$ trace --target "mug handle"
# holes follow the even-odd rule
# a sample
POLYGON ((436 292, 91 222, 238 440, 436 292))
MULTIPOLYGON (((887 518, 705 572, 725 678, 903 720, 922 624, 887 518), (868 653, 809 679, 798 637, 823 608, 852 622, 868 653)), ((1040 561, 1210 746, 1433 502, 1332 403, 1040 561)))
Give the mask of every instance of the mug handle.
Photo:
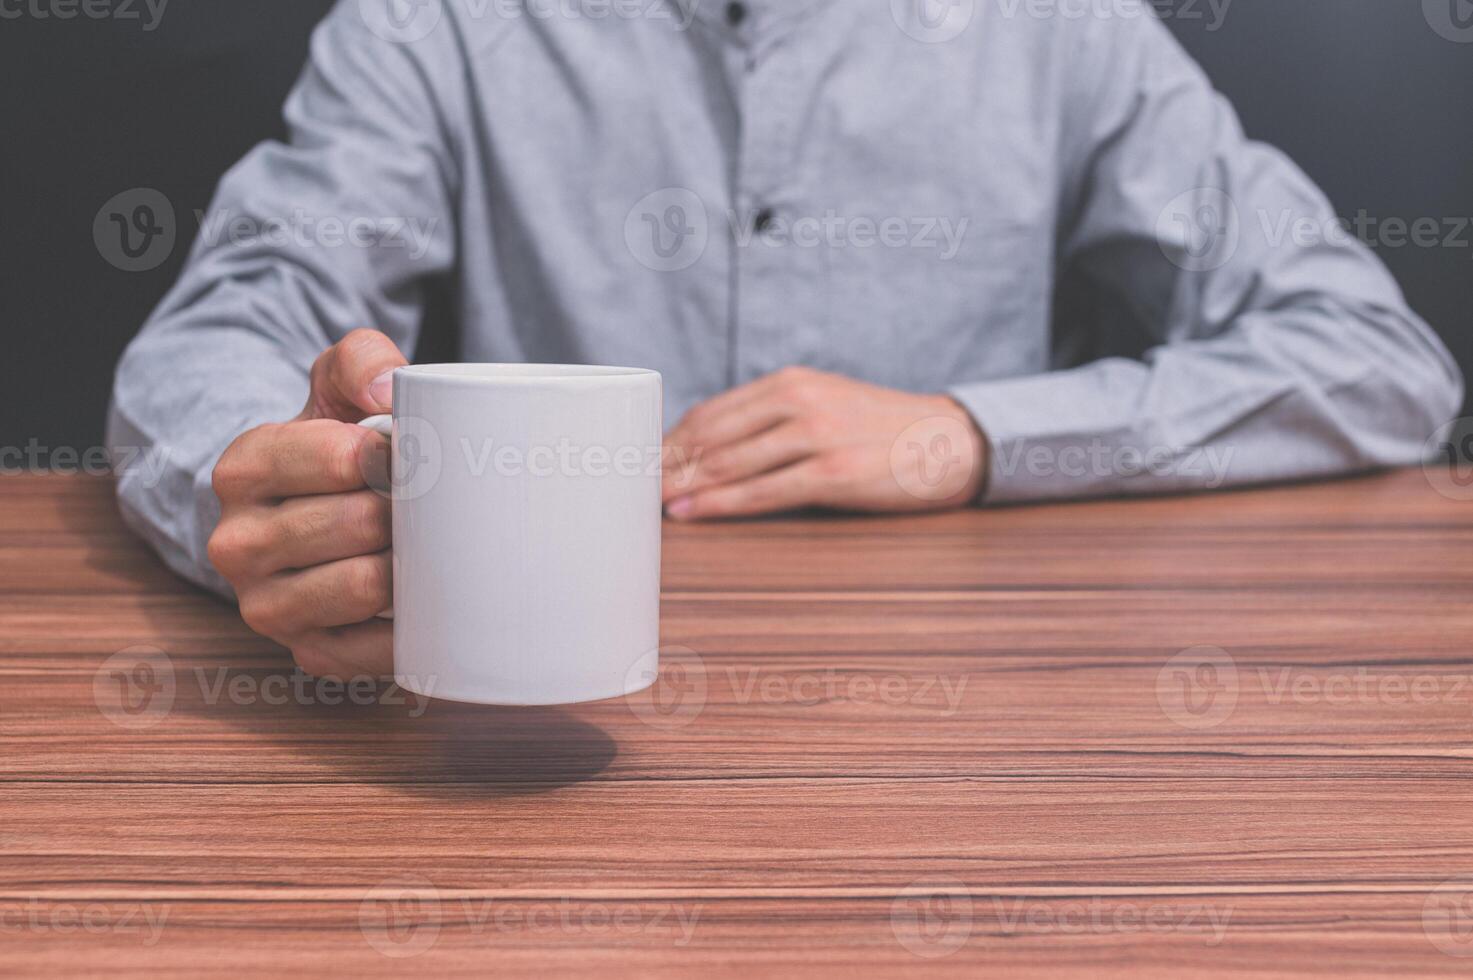
MULTIPOLYGON (((380 414, 367 417, 359 421, 358 425, 367 428, 387 437, 392 437, 392 430, 393 416, 389 414, 380 414)), ((387 609, 375 615, 380 618, 393 620, 394 616, 392 605, 387 609)))
POLYGON ((393 416, 389 414, 379 414, 362 419, 356 424, 370 429, 387 437, 392 435, 392 428, 393 416))

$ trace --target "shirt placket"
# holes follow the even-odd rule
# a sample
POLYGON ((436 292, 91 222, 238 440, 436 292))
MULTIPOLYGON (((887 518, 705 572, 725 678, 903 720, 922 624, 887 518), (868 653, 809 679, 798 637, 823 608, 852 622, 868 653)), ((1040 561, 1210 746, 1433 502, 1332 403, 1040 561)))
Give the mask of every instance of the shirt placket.
POLYGON ((822 241, 795 242, 792 232, 795 220, 820 218, 804 214, 803 177, 796 152, 801 111, 807 102, 800 57, 780 37, 764 36, 763 11, 741 7, 742 13, 727 16, 738 20, 735 30, 742 43, 737 88, 740 108, 741 130, 732 191, 732 211, 725 217, 734 243, 732 281, 732 384, 744 383, 780 367, 809 360, 820 325, 809 310, 822 283, 822 241))

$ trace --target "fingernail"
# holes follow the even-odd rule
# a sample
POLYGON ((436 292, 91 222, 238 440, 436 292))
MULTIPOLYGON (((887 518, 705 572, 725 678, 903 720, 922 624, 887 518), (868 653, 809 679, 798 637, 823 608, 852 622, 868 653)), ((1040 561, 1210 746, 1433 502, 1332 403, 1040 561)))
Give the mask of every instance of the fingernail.
POLYGON ((380 375, 371 382, 368 388, 368 394, 376 405, 387 409, 391 407, 392 395, 393 371, 391 370, 380 375))
POLYGON ((692 499, 688 496, 682 496, 674 499, 666 505, 666 513, 673 518, 682 519, 688 516, 692 507, 692 499))

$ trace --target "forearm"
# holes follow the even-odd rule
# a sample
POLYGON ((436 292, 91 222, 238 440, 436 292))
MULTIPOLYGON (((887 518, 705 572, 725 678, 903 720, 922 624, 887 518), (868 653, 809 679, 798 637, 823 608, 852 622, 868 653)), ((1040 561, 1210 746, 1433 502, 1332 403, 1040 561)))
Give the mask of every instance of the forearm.
POLYGON ((118 368, 106 438, 115 467, 119 507, 127 523, 153 546, 172 569, 192 581, 228 597, 230 588, 209 564, 205 545, 220 512, 211 484, 211 472, 221 452, 242 431, 265 422, 288 419, 300 409, 306 393, 306 372, 283 355, 278 345, 260 333, 237 326, 203 323, 223 313, 216 304, 207 304, 172 322, 170 328, 147 331, 129 348, 118 368))
POLYGON ((1161 346, 1139 361, 1115 358, 1052 374, 958 386, 951 392, 977 419, 991 442, 988 502, 1193 490, 1324 475, 1419 461, 1430 432, 1457 412, 1462 392, 1457 370, 1439 344, 1424 342, 1425 327, 1389 310, 1341 310, 1328 303, 1301 308, 1253 313, 1217 337, 1161 346))
POLYGON ((336 8, 314 35, 311 62, 285 108, 292 139, 258 146, 226 175, 207 213, 181 278, 128 349, 118 367, 108 437, 120 467, 118 495, 125 517, 181 574, 223 593, 227 586, 210 566, 204 547, 219 515, 210 480, 215 461, 237 435, 262 423, 288 420, 304 408, 311 365, 321 352, 358 327, 381 331, 402 351, 415 350, 426 280, 444 274, 454 263, 453 163, 436 115, 459 105, 461 77, 447 31, 418 45, 392 45, 367 31, 354 3, 336 8), (153 465, 132 470, 124 457, 139 453, 153 465))

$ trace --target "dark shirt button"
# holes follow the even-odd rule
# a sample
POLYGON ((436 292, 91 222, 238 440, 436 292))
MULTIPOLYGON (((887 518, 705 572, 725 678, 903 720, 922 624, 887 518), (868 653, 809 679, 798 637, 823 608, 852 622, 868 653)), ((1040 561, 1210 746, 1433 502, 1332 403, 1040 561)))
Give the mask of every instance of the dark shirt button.
POLYGON ((725 9, 726 18, 728 23, 733 27, 739 26, 745 19, 747 12, 746 6, 738 0, 733 0, 733 2, 728 3, 725 9))
POLYGON ((771 225, 774 218, 774 212, 772 208, 768 207, 764 207, 758 211, 754 218, 753 225, 756 232, 763 232, 771 225))

